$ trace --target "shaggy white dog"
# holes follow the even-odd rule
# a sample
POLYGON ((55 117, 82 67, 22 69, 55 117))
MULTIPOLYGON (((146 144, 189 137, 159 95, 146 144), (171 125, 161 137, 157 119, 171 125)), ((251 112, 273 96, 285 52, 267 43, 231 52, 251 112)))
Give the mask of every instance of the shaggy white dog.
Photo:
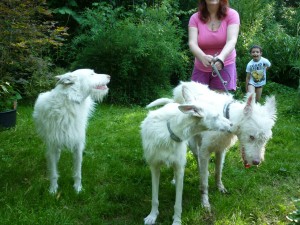
POLYGON ((34 108, 33 116, 38 133, 45 142, 47 147, 46 154, 47 161, 50 174, 50 193, 56 193, 58 188, 57 182, 58 178, 57 164, 59 160, 61 149, 67 147, 73 152, 73 166, 74 188, 77 193, 82 190, 81 177, 82 154, 85 146, 86 130, 88 119, 94 109, 94 100, 98 101, 102 101, 103 97, 108 93, 108 89, 107 85, 110 80, 110 75, 96 74, 92 69, 80 69, 73 72, 69 72, 63 75, 57 76, 58 81, 56 87, 50 91, 40 94, 37 99, 34 108))
POLYGON ((267 97, 265 105, 261 105, 255 102, 255 93, 246 96, 246 100, 242 102, 233 100, 232 95, 222 94, 212 91, 205 85, 194 82, 182 82, 173 90, 174 99, 162 98, 150 103, 151 106, 166 104, 171 102, 188 103, 182 95, 182 91, 183 87, 188 87, 191 91, 198 102, 209 104, 213 108, 216 113, 222 114, 233 123, 232 133, 215 131, 205 131, 200 134, 193 136, 189 141, 189 145, 197 160, 200 176, 200 186, 202 197, 202 205, 210 212, 210 205, 208 197, 208 165, 211 153, 214 152, 216 158, 215 162, 216 166, 215 173, 215 178, 218 189, 225 194, 226 190, 221 179, 223 166, 226 150, 236 143, 237 137, 240 142, 242 160, 246 168, 254 165, 258 165, 264 160, 265 146, 272 135, 272 127, 274 126, 276 118, 276 112, 275 97, 267 97))
POLYGON ((222 116, 220 116, 212 110, 205 104, 199 102, 196 104, 193 103, 193 96, 190 95, 188 89, 183 86, 182 88, 183 98, 191 104, 186 104, 170 103, 159 109, 150 112, 141 125, 141 131, 144 154, 146 160, 150 166, 152 177, 152 206, 150 214, 144 219, 145 224, 154 224, 158 215, 158 195, 160 171, 160 167, 164 164, 173 167, 176 180, 176 198, 174 208, 173 225, 177 225, 181 224, 182 203, 182 198, 184 171, 186 160, 187 141, 195 135, 207 129, 229 131, 231 127, 231 123, 222 116))

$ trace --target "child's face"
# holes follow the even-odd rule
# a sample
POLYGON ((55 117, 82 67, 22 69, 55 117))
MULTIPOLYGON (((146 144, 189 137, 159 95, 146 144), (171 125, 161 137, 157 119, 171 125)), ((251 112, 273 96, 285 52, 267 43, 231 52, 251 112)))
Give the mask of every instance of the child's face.
POLYGON ((262 53, 260 49, 258 48, 253 48, 251 51, 251 55, 254 61, 259 61, 262 55, 262 53))

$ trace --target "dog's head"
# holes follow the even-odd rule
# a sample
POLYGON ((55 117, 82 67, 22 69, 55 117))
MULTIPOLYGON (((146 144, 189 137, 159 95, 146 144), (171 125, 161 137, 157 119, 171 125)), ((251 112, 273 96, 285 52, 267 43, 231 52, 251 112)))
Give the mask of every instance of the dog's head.
POLYGON ((232 124, 229 120, 224 117, 219 115, 214 112, 207 109, 206 105, 200 104, 180 104, 178 107, 180 111, 184 113, 189 115, 190 121, 186 120, 186 124, 190 125, 189 129, 193 131, 193 133, 198 133, 207 130, 220 131, 231 132, 232 124))
POLYGON ((208 86, 203 84, 192 81, 188 82, 184 82, 182 80, 178 86, 174 88, 173 93, 173 97, 175 102, 182 104, 188 102, 197 101, 197 96, 201 96, 206 93, 210 91, 209 90, 208 86))
POLYGON ((267 142, 272 136, 272 127, 274 126, 276 119, 276 110, 275 97, 267 97, 266 101, 264 105, 260 105, 259 103, 255 103, 255 93, 247 95, 246 104, 244 108, 242 118, 237 129, 237 135, 240 142, 240 146, 241 154, 245 167, 247 168, 253 165, 259 165, 264 159, 265 150, 265 146, 267 142))
POLYGON ((91 96, 91 98, 97 101, 101 101, 108 92, 108 88, 107 85, 110 81, 110 76, 108 75, 95 73, 92 69, 79 69, 72 72, 69 72, 65 74, 57 76, 55 77, 58 79, 57 86, 61 86, 63 91, 66 92, 70 100, 74 101, 79 103, 83 101, 86 97, 91 96))
POLYGON ((225 131, 231 132, 232 125, 230 121, 223 116, 219 115, 213 107, 212 108, 210 102, 200 101, 198 101, 197 96, 198 95, 194 95, 193 90, 190 86, 182 85, 182 98, 184 102, 185 102, 189 104, 182 104, 178 107, 183 113, 189 114, 195 118, 201 118, 201 123, 207 128, 204 130, 208 130, 225 131))

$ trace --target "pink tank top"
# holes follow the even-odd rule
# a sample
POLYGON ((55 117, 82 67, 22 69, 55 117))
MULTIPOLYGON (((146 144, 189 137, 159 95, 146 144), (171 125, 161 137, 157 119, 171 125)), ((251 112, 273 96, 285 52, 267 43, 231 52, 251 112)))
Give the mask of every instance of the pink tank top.
MULTIPOLYGON (((227 27, 232 24, 240 24, 239 14, 234 9, 228 8, 227 16, 222 20, 219 28, 217 31, 213 31, 209 30, 207 24, 202 22, 199 18, 199 12, 193 14, 189 21, 189 26, 194 27, 198 29, 198 44, 199 46, 205 54, 212 55, 219 54, 222 50, 226 43, 227 35, 227 27)), ((234 49, 227 57, 224 62, 225 66, 234 63, 236 58, 236 50, 234 49)), ((211 67, 205 67, 202 62, 195 58, 195 64, 196 68, 202 71, 207 72, 211 72, 211 67)))

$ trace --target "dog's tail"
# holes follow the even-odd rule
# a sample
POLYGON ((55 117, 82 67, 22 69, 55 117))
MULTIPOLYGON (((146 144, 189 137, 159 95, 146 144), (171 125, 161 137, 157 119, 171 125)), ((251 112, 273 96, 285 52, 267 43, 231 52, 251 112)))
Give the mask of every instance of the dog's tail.
POLYGON ((172 99, 168 98, 161 98, 159 99, 158 99, 152 102, 145 107, 148 108, 152 108, 150 107, 165 105, 169 103, 173 103, 176 102, 172 99))

